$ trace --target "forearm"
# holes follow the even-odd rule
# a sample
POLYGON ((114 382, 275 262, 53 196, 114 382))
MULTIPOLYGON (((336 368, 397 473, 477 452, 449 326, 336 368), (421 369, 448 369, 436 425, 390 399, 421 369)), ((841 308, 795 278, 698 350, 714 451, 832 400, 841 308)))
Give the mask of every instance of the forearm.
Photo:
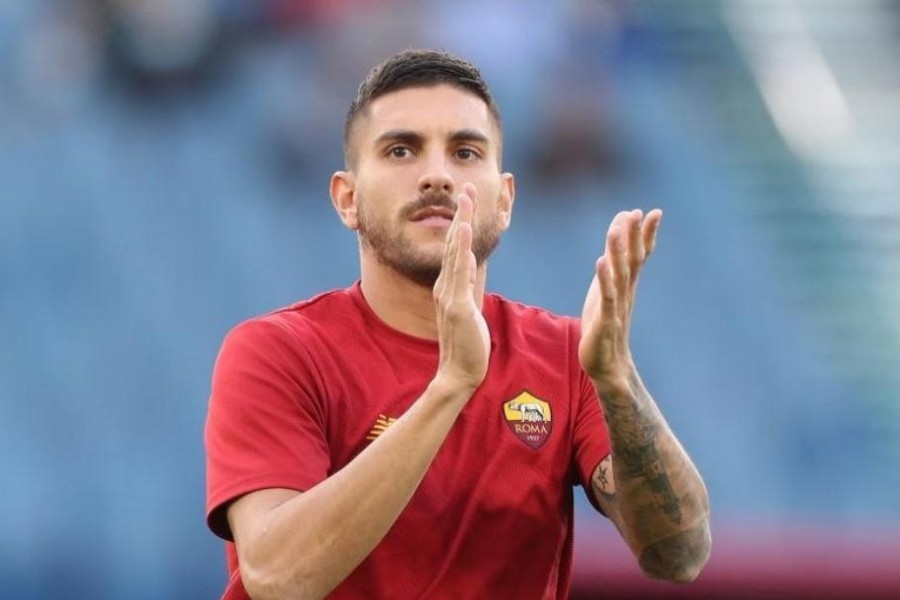
POLYGON ((267 520, 258 528, 247 553, 241 557, 243 578, 257 588, 254 598, 321 598, 327 595, 356 568, 384 537, 408 503, 470 394, 434 382, 409 410, 344 468, 313 488, 290 499, 271 511, 267 520))
MULTIPOLYGON (((634 370, 624 386, 608 386, 595 382, 602 401, 612 446, 612 467, 616 491, 605 499, 617 514, 611 516, 647 574, 659 578, 680 581, 691 580, 697 575, 708 557, 710 547, 708 494, 699 473, 671 430, 634 370)), ((595 491, 604 492, 600 486, 595 485, 595 491)))

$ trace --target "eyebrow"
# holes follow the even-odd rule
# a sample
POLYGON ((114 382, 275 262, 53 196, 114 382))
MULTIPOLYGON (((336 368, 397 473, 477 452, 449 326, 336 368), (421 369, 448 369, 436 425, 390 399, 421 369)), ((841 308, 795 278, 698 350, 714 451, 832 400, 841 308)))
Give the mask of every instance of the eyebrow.
POLYGON ((455 132, 450 139, 454 142, 477 142, 487 146, 492 145, 489 137, 480 131, 473 129, 463 129, 455 132))
POLYGON ((421 145, 424 139, 421 134, 412 130, 400 129, 393 129, 380 134, 375 140, 375 145, 379 146, 388 142, 401 142, 410 145, 421 145))
MULTIPOLYGON (((393 129, 380 134, 375 140, 375 145, 381 145, 388 142, 399 142, 408 144, 414 146, 421 146, 424 142, 424 136, 420 133, 413 130, 401 129, 393 129)), ((473 129, 461 129, 453 133, 450 137, 450 141, 458 143, 461 142, 475 142, 490 146, 491 142, 489 137, 480 131, 473 129)))

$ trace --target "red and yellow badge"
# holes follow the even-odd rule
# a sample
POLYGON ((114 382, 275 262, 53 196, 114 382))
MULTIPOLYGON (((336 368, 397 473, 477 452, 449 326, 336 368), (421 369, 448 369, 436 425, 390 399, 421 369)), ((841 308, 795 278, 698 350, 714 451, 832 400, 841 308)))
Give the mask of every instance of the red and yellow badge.
POLYGON ((534 449, 540 448, 547 440, 552 428, 552 413, 550 404, 534 396, 526 391, 524 391, 517 396, 502 405, 504 418, 513 433, 526 444, 534 449))

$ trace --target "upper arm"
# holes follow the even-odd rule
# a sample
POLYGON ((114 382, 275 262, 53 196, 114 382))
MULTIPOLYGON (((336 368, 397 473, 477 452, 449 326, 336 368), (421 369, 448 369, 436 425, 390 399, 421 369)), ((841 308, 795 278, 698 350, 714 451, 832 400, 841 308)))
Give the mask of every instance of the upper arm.
POLYGON ((227 509, 227 520, 234 539, 240 562, 244 562, 246 555, 252 554, 254 543, 261 534, 268 530, 268 524, 278 507, 302 494, 296 490, 283 488, 269 488, 251 492, 242 496, 230 504, 227 509))
POLYGON ((590 486, 591 493, 596 504, 605 515, 618 525, 617 521, 618 517, 618 508, 616 503, 615 486, 612 464, 612 456, 610 453, 598 464, 591 475, 590 486))
POLYGON ((207 453, 207 522, 213 533, 226 540, 232 540, 237 534, 231 530, 231 507, 241 499, 244 505, 258 491, 277 489, 307 490, 325 479, 331 466, 331 459, 325 433, 326 423, 314 365, 303 344, 277 323, 258 319, 245 323, 231 331, 224 341, 215 365, 205 429, 205 442, 207 453))

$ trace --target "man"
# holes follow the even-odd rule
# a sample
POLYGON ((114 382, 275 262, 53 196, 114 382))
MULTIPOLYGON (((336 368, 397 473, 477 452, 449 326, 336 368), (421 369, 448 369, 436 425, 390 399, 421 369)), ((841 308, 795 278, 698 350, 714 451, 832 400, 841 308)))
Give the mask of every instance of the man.
POLYGON ((408 50, 375 67, 361 86, 346 118, 344 171, 333 174, 330 188, 333 204, 344 225, 358 233, 362 277, 358 283, 241 324, 228 334, 215 367, 206 433, 208 456, 208 525, 228 543, 230 578, 224 598, 564 598, 568 595, 572 553, 573 484, 581 483, 592 503, 616 525, 647 575, 675 581, 691 581, 705 564, 710 546, 707 493, 700 477, 642 384, 629 353, 628 331, 638 273, 654 247, 661 211, 620 213, 613 219, 580 322, 485 293, 487 259, 510 223, 515 193, 513 175, 501 172, 502 141, 500 115, 476 67, 446 53, 408 50))

